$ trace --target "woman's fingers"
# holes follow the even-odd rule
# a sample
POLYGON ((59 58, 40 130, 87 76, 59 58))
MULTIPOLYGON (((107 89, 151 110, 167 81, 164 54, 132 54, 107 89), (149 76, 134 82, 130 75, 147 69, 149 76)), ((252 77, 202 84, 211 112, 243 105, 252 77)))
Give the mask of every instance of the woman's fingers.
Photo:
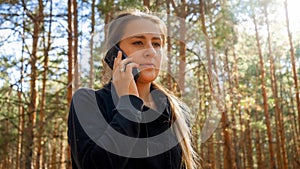
POLYGON ((124 71, 132 72, 133 67, 134 68, 138 68, 139 65, 133 62, 129 62, 124 65, 125 66, 125 70, 124 71))
POLYGON ((127 71, 126 70, 127 65, 132 62, 133 59, 132 58, 128 58, 122 59, 122 52, 120 51, 118 51, 118 54, 114 61, 114 66, 113 68, 114 72, 118 70, 118 71, 123 72, 127 71))
POLYGON ((118 51, 118 55, 117 56, 114 60, 114 63, 113 70, 116 70, 117 66, 119 65, 121 60, 122 60, 122 52, 120 51, 118 51))
POLYGON ((116 89, 118 95, 120 96, 129 94, 139 96, 136 85, 134 81, 132 73, 132 69, 139 66, 139 65, 133 62, 133 58, 130 58, 122 59, 122 52, 119 51, 117 56, 114 62, 113 76, 112 81, 116 89))

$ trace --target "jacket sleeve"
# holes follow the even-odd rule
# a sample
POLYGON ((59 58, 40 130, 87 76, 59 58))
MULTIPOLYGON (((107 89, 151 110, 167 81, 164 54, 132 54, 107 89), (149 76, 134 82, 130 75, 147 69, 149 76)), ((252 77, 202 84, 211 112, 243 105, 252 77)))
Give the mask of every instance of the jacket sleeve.
MULTIPOLYGON (((121 136, 113 133, 115 132, 126 136, 137 138, 139 137, 140 127, 139 123, 135 122, 141 120, 141 113, 143 105, 143 101, 138 97, 131 95, 121 96, 116 107, 112 112, 106 112, 114 114, 112 120, 105 127, 95 128, 96 131, 91 132, 101 133, 95 137, 88 132, 90 126, 97 123, 97 119, 91 118, 86 118, 87 122, 82 122, 80 118, 85 117, 78 114, 78 108, 76 108, 78 102, 74 102, 74 95, 71 103, 68 120, 68 140, 71 150, 72 165, 74 169, 101 169, 120 169, 125 167, 128 160, 127 157, 116 155, 123 152, 124 152, 124 147, 128 147, 128 142, 122 142, 118 136, 121 136), (113 130, 108 130, 107 128, 111 128, 113 130), (127 117, 123 116, 125 113, 127 117), (90 124, 88 120, 92 121, 90 124)), ((88 100, 86 105, 80 102, 78 103, 89 107, 90 102, 88 100)), ((135 142, 131 142, 129 147, 134 146, 135 142)), ((81 100, 87 100, 84 96, 81 100)))

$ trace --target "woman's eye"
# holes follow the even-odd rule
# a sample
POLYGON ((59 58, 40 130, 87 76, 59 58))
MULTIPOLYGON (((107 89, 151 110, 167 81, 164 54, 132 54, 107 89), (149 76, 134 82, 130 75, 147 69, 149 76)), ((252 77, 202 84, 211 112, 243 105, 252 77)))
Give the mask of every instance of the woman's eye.
POLYGON ((153 46, 156 47, 161 47, 161 44, 159 43, 153 43, 153 46))
POLYGON ((140 41, 137 41, 132 43, 135 45, 142 45, 144 44, 140 41))

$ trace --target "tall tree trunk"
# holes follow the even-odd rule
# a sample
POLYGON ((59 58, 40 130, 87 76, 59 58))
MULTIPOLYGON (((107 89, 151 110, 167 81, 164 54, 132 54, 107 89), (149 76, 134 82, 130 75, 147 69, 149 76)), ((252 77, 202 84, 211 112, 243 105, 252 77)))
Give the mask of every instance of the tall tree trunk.
MULTIPOLYGON (((232 149, 233 149, 232 159, 235 160, 237 169, 238 168, 242 168, 242 165, 239 154, 243 153, 243 158, 245 155, 244 144, 243 139, 239 140, 237 135, 236 124, 235 112, 239 112, 237 113, 240 114, 239 110, 241 109, 237 108, 235 110, 234 106, 239 106, 239 104, 232 104, 231 109, 231 121, 233 140, 236 140, 232 143, 233 145, 232 149), (239 147, 241 147, 242 149, 241 153, 239 147), (239 111, 234 111, 237 110, 239 111), (239 143, 239 146, 238 145, 239 143)), ((228 50, 230 49, 226 48, 225 51, 224 70, 226 73, 227 71, 228 82, 228 86, 230 93, 230 100, 233 101, 234 101, 233 90, 234 84, 233 86, 231 76, 232 72, 231 72, 229 67, 228 50)), ((243 133, 241 131, 240 137, 243 137, 243 133)), ((240 124, 241 126, 244 124, 240 124)), ((218 74, 217 71, 216 74, 218 74)), ((213 55, 215 55, 214 53, 213 55)), ((237 100, 239 100, 238 98, 237 100)))
MULTIPOLYGON (((113 16, 112 17, 112 12, 114 11, 110 11, 104 10, 102 12, 105 14, 104 19, 104 24, 106 25, 110 22, 113 16)), ((110 4, 114 2, 111 2, 114 0, 106 0, 106 4, 105 8, 111 8, 110 4)), ((104 41, 106 41, 107 37, 106 38, 107 32, 108 31, 107 29, 108 27, 107 26, 103 29, 106 29, 104 30, 105 32, 104 41)))
POLYGON ((12 167, 10 164, 10 154, 9 156, 10 150, 10 144, 9 129, 10 128, 9 121, 9 112, 13 112, 12 109, 11 99, 11 95, 12 87, 9 87, 7 92, 4 94, 5 102, 4 100, 4 105, 0 105, 2 106, 6 105, 5 106, 8 111, 6 114, 7 117, 3 120, 4 125, 2 129, 1 127, 1 132, 3 132, 3 138, 1 138, 1 147, 3 146, 2 152, 0 160, 0 167, 3 168, 7 168, 12 167))
POLYGON ((208 141, 208 161, 210 168, 210 169, 214 169, 216 168, 215 157, 214 142, 214 138, 212 135, 208 141))
POLYGON ((57 144, 58 142, 57 137, 58 131, 57 133, 58 127, 58 122, 56 121, 55 120, 54 124, 53 128, 54 127, 53 131, 54 130, 51 136, 52 137, 51 148, 51 158, 50 165, 51 163, 50 167, 51 165, 50 169, 57 169, 57 144))
MULTIPOLYGON (((212 169, 216 168, 216 164, 214 148, 214 138, 213 136, 209 139, 208 144, 208 161, 210 164, 210 168, 212 169)), ((214 67, 215 73, 215 74, 219 74, 217 64, 216 52, 214 50, 212 53, 213 61, 212 63, 214 67)), ((221 95, 220 87, 218 86, 217 91, 219 96, 220 95, 221 95)), ((210 21, 208 22, 213 23, 211 15, 209 15, 210 21)), ((214 44, 214 40, 212 38, 211 43, 214 44)), ((212 29, 214 28, 210 27, 211 30, 214 30, 212 29)), ((215 89, 211 89, 212 92, 215 89)), ((210 24, 211 26, 213 25, 211 24, 210 24)), ((213 78, 212 76, 211 78, 213 78)))
POLYGON ((25 165, 26 169, 31 169, 33 157, 34 144, 33 139, 34 141, 34 128, 35 124, 38 99, 38 94, 37 87, 36 83, 38 74, 37 75, 37 71, 36 64, 38 59, 37 55, 38 47, 38 42, 40 30, 41 23, 43 20, 43 1, 39 0, 38 9, 37 13, 36 14, 32 16, 30 15, 34 25, 33 32, 32 52, 30 56, 30 64, 31 68, 30 81, 30 101, 28 109, 28 119, 26 128, 25 133, 26 138, 25 140, 27 144, 26 143, 25 150, 25 165))
MULTIPOLYGON (((72 0, 68 0, 68 38, 68 79, 67 94, 67 98, 68 104, 70 107, 72 96, 73 76, 73 44, 72 46, 73 40, 73 34, 72 17, 72 0)), ((66 150, 67 158, 67 169, 71 169, 72 165, 71 164, 71 159, 70 148, 68 145, 66 150)))
POLYGON ((68 87, 67 85, 68 91, 67 99, 68 101, 68 105, 70 105, 72 97, 72 92, 73 74, 73 40, 73 34, 72 17, 72 0, 68 0, 68 87))
POLYGON ((63 152, 65 146, 63 145, 65 145, 65 141, 63 131, 62 132, 60 128, 59 132, 58 137, 59 135, 59 150, 58 155, 59 153, 58 162, 59 162, 58 167, 59 169, 63 168, 67 168, 65 166, 64 159, 65 161, 65 154, 63 152))
POLYGON ((187 7, 186 1, 185 0, 181 0, 181 5, 177 7, 174 1, 175 0, 171 0, 167 2, 169 2, 171 3, 177 16, 179 16, 179 45, 180 49, 179 50, 179 61, 178 80, 178 84, 179 90, 180 90, 182 95, 184 95, 185 89, 185 84, 186 58, 186 29, 187 31, 186 25, 187 7))
POLYGON ((47 141, 46 139, 43 145, 42 152, 41 151, 42 158, 41 156, 42 160, 40 161, 42 161, 41 165, 41 169, 47 169, 46 165, 47 167, 48 163, 47 158, 48 153, 47 155, 48 151, 47 150, 47 141))
POLYGON ((258 52, 260 63, 261 73, 260 77, 261 81, 261 88, 262 92, 265 118, 266 125, 267 129, 268 141, 269 144, 270 166, 271 169, 275 169, 276 168, 274 150, 272 140, 273 139, 271 129, 268 106, 267 93, 266 94, 265 77, 264 62, 261 49, 260 43, 258 30, 257 26, 257 22, 255 17, 255 13, 253 8, 253 4, 252 0, 251 1, 251 9, 253 14, 252 17, 255 29, 256 40, 257 44, 258 52))
MULTIPOLYGON (((289 87, 289 95, 290 93, 289 100, 291 100, 287 103, 288 107, 290 107, 289 113, 291 114, 292 118, 291 117, 292 125, 291 131, 293 131, 294 141, 296 148, 297 149, 292 151, 295 153, 293 157, 293 165, 297 167, 293 167, 295 168, 299 168, 300 167, 300 163, 298 160, 297 162, 299 156, 300 150, 299 152, 298 148, 300 145, 300 140, 298 140, 299 137, 297 125, 297 118, 296 111, 294 105, 294 99, 292 89, 293 88, 289 87)), ((292 84, 292 83, 289 77, 288 80, 288 84, 292 84)), ((286 74, 288 74, 289 73, 287 69, 286 74)))
POLYGON ((205 22, 206 22, 205 19, 205 11, 204 2, 205 2, 204 0, 200 0, 200 4, 199 2, 200 8, 199 6, 200 10, 200 15, 201 29, 203 34, 204 34, 206 49, 205 49, 207 61, 208 70, 208 74, 211 78, 212 72, 212 62, 210 56, 210 44, 208 35, 205 22))
POLYGON ((38 124, 37 141, 37 153, 35 169, 40 169, 41 159, 42 148, 43 146, 42 144, 43 140, 44 126, 45 120, 44 122, 46 99, 46 84, 47 80, 48 64, 48 57, 51 45, 51 35, 52 15, 52 0, 50 0, 50 17, 48 30, 47 37, 43 36, 44 52, 44 63, 43 68, 44 66, 44 70, 42 73, 42 89, 41 100, 39 116, 40 116, 38 124), (47 43, 46 41, 47 38, 47 43))
MULTIPOLYGON (((205 71, 205 68, 201 60, 199 58, 198 63, 198 67, 196 67, 200 70, 197 72, 199 89, 198 88, 200 95, 199 102, 199 113, 198 111, 197 117, 198 123, 194 123, 197 124, 198 124, 198 128, 199 132, 204 129, 203 128, 204 120, 202 119, 207 119, 207 115, 206 112, 209 112, 207 104, 205 104, 207 99, 206 93, 208 93, 207 84, 206 86, 207 82, 208 84, 207 75, 205 71)), ((201 137, 199 137, 198 145, 200 153, 200 157, 204 159, 200 161, 200 166, 203 166, 203 168, 205 163, 204 158, 206 153, 204 152, 204 148, 205 144, 201 144, 204 140, 203 141, 201 137)), ((205 132, 204 130, 203 132, 205 132)))
POLYGON ((185 92, 185 82, 186 64, 186 29, 187 31, 185 20, 186 22, 186 8, 187 8, 185 0, 181 0, 182 4, 181 4, 179 13, 180 19, 180 23, 179 38, 180 42, 179 61, 179 71, 178 86, 182 93, 183 96, 185 92))
POLYGON ((75 91, 79 88, 80 84, 80 77, 79 73, 80 73, 79 69, 78 52, 78 13, 77 4, 77 0, 72 0, 73 4, 73 29, 74 33, 73 44, 74 44, 73 48, 74 66, 74 91, 75 91))
POLYGON ((251 169, 255 168, 254 167, 253 159, 252 142, 252 130, 250 125, 251 121, 251 113, 248 109, 247 112, 247 114, 249 118, 244 118, 246 119, 245 122, 245 126, 246 130, 245 133, 245 137, 246 147, 247 153, 243 155, 247 157, 247 164, 244 164, 244 168, 251 169))
POLYGON ((224 159, 224 169, 234 169, 236 168, 236 164, 234 160, 232 158, 232 153, 231 149, 232 142, 230 134, 229 129, 228 130, 229 123, 226 110, 222 114, 222 118, 221 120, 223 132, 224 138, 224 155, 223 153, 224 159))
MULTIPOLYGON (((239 94, 232 97, 235 99, 236 103, 234 103, 235 105, 236 112, 238 113, 239 121, 241 128, 244 124, 243 123, 242 113, 240 103, 241 99, 240 98, 241 96, 240 91, 239 78, 238 73, 239 75, 238 68, 238 60, 236 54, 235 47, 234 44, 232 48, 233 60, 233 75, 234 87, 229 87, 235 89, 236 91, 231 90, 230 92, 233 94, 234 93, 239 93, 239 94)), ((236 153, 238 153, 239 146, 240 147, 242 147, 243 159, 243 165, 239 164, 237 164, 237 166, 239 168, 243 168, 245 164, 244 160, 246 155, 245 152, 245 145, 243 137, 244 137, 244 131, 242 130, 240 130, 240 140, 236 140, 237 136, 237 132, 235 138, 234 138, 236 143, 237 141, 239 145, 236 145, 236 153)), ((238 161, 241 159, 237 159, 237 162, 237 163, 241 163, 239 162, 238 161)), ((239 155, 236 156, 239 156, 235 158, 241 158, 239 155)), ((235 118, 233 117, 232 117, 233 119, 235 118)), ((229 74, 228 76, 230 76, 229 74)), ((231 81, 230 79, 229 81, 231 81)))
MULTIPOLYGON (((241 147, 242 151, 241 152, 243 153, 242 157, 239 155, 238 154, 237 161, 237 167, 240 168, 244 168, 246 163, 245 164, 247 153, 246 155, 246 150, 247 146, 245 146, 245 139, 244 141, 245 134, 243 130, 240 130, 240 140, 236 140, 238 143, 237 148, 241 147)), ((233 56, 234 62, 233 67, 234 83, 234 87, 236 91, 231 91, 231 93, 240 93, 239 83, 238 68, 238 62, 236 57, 235 48, 233 45, 233 56)), ((240 100, 241 95, 236 95, 238 96, 235 96, 236 103, 234 103, 235 105, 236 112, 238 113, 239 123, 240 127, 242 128, 244 125, 244 121, 242 116, 241 105, 240 107, 241 98, 240 100)), ((228 76, 230 76, 229 74, 228 76)), ((236 151, 238 151, 237 149, 236 151)))
POLYGON ((167 32, 167 59, 168 57, 167 70, 166 74, 167 82, 167 86, 169 90, 173 90, 172 77, 172 72, 171 68, 172 62, 172 51, 171 36, 170 38, 171 34, 171 30, 170 27, 171 29, 170 12, 170 0, 168 0, 166 1, 167 9, 167 29, 168 27, 167 32))
MULTIPOLYGON (((24 108, 22 98, 23 90, 22 92, 21 86, 20 91, 18 91, 18 103, 19 101, 18 110, 18 136, 17 141, 16 162, 15 166, 18 168, 24 168, 22 164, 23 154, 22 156, 23 141, 24 123, 24 108)), ((22 72, 21 75, 20 83, 22 83, 23 79, 23 71, 20 72, 22 72)), ((23 61, 21 61, 22 65, 21 67, 23 67, 23 61)), ((22 68, 21 69, 22 71, 22 68)))
MULTIPOLYGON (((257 129, 259 128, 255 129, 255 141, 256 153, 257 151, 256 155, 257 163, 257 168, 265 168, 263 164, 265 158, 262 152, 262 150, 261 145, 262 145, 261 141, 261 137, 259 129, 257 129)), ((258 116, 258 112, 255 111, 254 114, 255 112, 255 120, 258 121, 259 121, 258 116)))
MULTIPOLYGON (((291 59, 293 75, 294 83, 296 102, 297 109, 298 115, 298 128, 299 126, 298 132, 299 130, 298 137, 298 142, 300 142, 300 93, 298 84, 297 69, 296 63, 295 60, 295 56, 293 44, 292 35, 290 31, 289 22, 288 7, 287 0, 285 0, 284 3, 285 12, 286 20, 286 24, 287 32, 289 40, 290 50, 290 59, 291 59)), ((297 147, 298 157, 297 156, 298 160, 300 155, 300 147, 297 147)))
POLYGON ((26 9, 24 5, 23 7, 23 11, 22 15, 23 21, 22 44, 22 53, 20 63, 21 61, 20 76, 18 94, 18 103, 19 101, 18 110, 18 133, 17 146, 16 165, 17 168, 21 169, 25 168, 25 164, 23 161, 24 155, 23 153, 24 137, 25 117, 23 100, 22 99, 23 91, 24 71, 24 63, 25 43, 25 33, 26 29, 25 16, 25 11, 26 9))
POLYGON ((277 130, 276 134, 277 142, 278 142, 277 155, 279 159, 277 160, 280 164, 279 163, 279 168, 282 168, 287 169, 288 167, 288 161, 286 153, 285 142, 285 137, 284 130, 282 113, 279 102, 277 87, 277 83, 276 74, 275 76, 276 69, 273 55, 272 51, 271 38, 269 23, 268 11, 266 6, 264 6, 264 11, 266 19, 266 23, 268 35, 268 52, 270 63, 270 71, 271 81, 272 91, 275 102, 275 110, 276 116, 275 114, 276 122, 276 130, 277 130))
POLYGON ((150 0, 143 0, 143 5, 149 9, 150 7, 150 0))
POLYGON ((91 21, 91 31, 90 48, 90 65, 89 82, 89 88, 93 88, 94 84, 94 58, 93 54, 94 48, 94 37, 95 31, 94 33, 95 25, 95 0, 92 0, 92 4, 91 6, 92 10, 91 21))
MULTIPOLYGON (((265 158, 265 153, 264 155, 262 147, 264 144, 261 138, 261 133, 260 128, 256 127, 255 132, 255 141, 256 155, 257 164, 258 168, 266 168, 265 163, 266 165, 265 158)), ((259 78, 259 70, 256 69, 255 72, 255 78, 256 84, 254 85, 258 86, 259 78)), ((255 121, 259 121, 260 120, 258 114, 260 113, 256 110, 258 109, 254 109, 255 119, 255 121)), ((255 92, 254 97, 256 100, 256 102, 259 102, 257 98, 258 98, 257 94, 259 93, 255 92)), ((260 96, 259 97, 260 99, 260 96)))

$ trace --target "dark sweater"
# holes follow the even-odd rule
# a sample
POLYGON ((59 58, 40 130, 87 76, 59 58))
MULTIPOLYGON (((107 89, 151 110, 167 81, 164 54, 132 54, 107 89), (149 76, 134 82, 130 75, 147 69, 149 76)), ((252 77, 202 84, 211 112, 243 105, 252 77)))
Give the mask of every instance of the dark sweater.
POLYGON ((74 169, 183 169, 181 162, 181 149, 177 141, 174 133, 172 129, 170 104, 164 95, 160 92, 151 92, 158 110, 154 110, 144 105, 142 100, 136 96, 130 95, 119 97, 115 94, 115 90, 110 83, 97 91, 93 91, 89 89, 80 89, 74 94, 70 108, 68 123, 68 141, 71 148, 72 165, 74 169))

